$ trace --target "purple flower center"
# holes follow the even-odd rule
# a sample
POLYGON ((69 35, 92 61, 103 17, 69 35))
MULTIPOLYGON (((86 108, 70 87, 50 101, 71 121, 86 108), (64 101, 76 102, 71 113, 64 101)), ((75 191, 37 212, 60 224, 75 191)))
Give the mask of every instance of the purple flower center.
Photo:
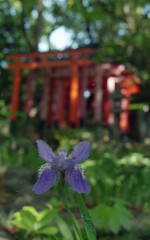
MULTIPOLYGON (((49 163, 49 169, 52 165, 53 168, 55 168, 61 172, 64 172, 65 170, 73 168, 75 164, 72 158, 70 157, 66 157, 67 153, 67 151, 65 148, 64 150, 60 149, 59 151, 59 155, 56 158, 54 162, 55 163, 49 163)), ((40 171, 41 173, 41 170, 40 171)))

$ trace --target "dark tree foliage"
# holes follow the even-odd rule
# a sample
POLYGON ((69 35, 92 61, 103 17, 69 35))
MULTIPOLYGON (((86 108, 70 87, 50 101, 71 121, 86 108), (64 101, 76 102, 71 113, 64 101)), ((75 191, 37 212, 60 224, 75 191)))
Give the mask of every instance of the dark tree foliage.
POLYGON ((4 69, 6 67, 5 56, 7 53, 26 52, 31 52, 38 51, 39 42, 43 41, 49 46, 49 50, 53 49, 50 43, 49 38, 52 32, 60 26, 64 26, 73 31, 72 44, 75 43, 78 47, 98 45, 99 52, 96 57, 95 60, 99 62, 106 58, 110 58, 115 62, 119 62, 124 63, 134 71, 141 77, 142 81, 143 97, 139 101, 150 101, 149 93, 146 90, 150 80, 149 73, 150 59, 149 55, 150 49, 150 5, 148 0, 131 0, 77 0, 54 0, 50 1, 46 0, 31 0, 33 1, 17 0, 12 1, 10 0, 0 0, 0 47, 1 51, 0 56, 0 63, 1 67, 0 74, 0 81, 1 97, 5 98, 7 103, 9 98, 12 78, 4 69))

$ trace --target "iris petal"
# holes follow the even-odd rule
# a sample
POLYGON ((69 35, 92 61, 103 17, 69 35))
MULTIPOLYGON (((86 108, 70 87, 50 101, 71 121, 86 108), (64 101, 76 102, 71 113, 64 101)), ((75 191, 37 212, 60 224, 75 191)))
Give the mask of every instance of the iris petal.
POLYGON ((64 150, 60 149, 59 150, 59 155, 64 157, 65 158, 67 154, 68 151, 64 148, 64 150))
POLYGON ((87 141, 83 141, 81 142, 77 145, 74 147, 73 151, 70 155, 70 157, 74 160, 75 164, 77 164, 87 159, 89 155, 90 151, 90 143, 87 141))
POLYGON ((47 143, 42 140, 37 140, 36 142, 38 146, 38 152, 40 157, 48 163, 53 163, 57 157, 56 156, 53 152, 51 148, 47 143))
POLYGON ((43 171, 43 172, 40 176, 33 188, 32 190, 37 194, 41 194, 49 190, 52 186, 54 182, 55 181, 59 180, 60 175, 59 171, 53 168, 48 168, 43 171))
POLYGON ((80 169, 76 168, 74 168, 70 170, 66 170, 65 175, 65 180, 69 182, 71 188, 75 191, 79 193, 83 193, 88 194, 90 190, 90 189, 87 178, 86 179, 83 173, 82 173, 80 169))

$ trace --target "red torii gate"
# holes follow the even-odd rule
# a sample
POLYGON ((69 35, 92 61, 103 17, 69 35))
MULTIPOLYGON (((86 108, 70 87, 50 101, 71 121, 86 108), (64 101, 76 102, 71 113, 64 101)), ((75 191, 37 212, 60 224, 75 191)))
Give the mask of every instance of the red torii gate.
MULTIPOLYGON (((10 54, 7 56, 8 60, 13 60, 14 62, 9 64, 8 70, 14 70, 14 78, 12 95, 11 104, 11 120, 15 120, 17 118, 16 113, 18 110, 21 79, 21 71, 24 69, 30 69, 31 71, 28 78, 28 92, 30 100, 31 100, 33 92, 33 83, 31 80, 33 74, 32 70, 39 69, 48 69, 55 68, 70 67, 70 86, 69 109, 69 122, 73 124, 77 124, 77 118, 79 87, 79 82, 78 71, 79 67, 87 67, 93 63, 87 56, 93 52, 93 50, 89 48, 84 48, 82 49, 72 50, 58 51, 54 51, 43 53, 30 53, 14 54, 10 54)), ((47 95, 46 92, 49 90, 47 89, 48 85, 45 79, 43 94, 43 99, 42 104, 47 104, 48 99, 46 99, 47 95)), ((29 113, 31 101, 26 103, 25 112, 29 113)), ((62 92, 59 86, 58 93, 59 97, 61 97, 62 92)), ((45 113, 42 112, 40 116, 45 118, 45 113)), ((58 108, 60 108, 60 111, 57 111, 58 116, 61 109, 58 102, 58 108)), ((53 86, 51 86, 51 93, 52 95, 53 86)), ((48 122, 52 121, 51 120, 49 115, 48 122)), ((49 109, 49 114, 50 116, 51 109, 49 109)), ((50 100, 50 105, 52 103, 50 100)))
MULTIPOLYGON (((40 118, 50 124, 52 123, 53 119, 58 121, 60 128, 64 121, 64 116, 66 93, 67 95, 66 89, 69 88, 68 109, 69 111, 67 123, 73 126, 79 126, 79 120, 86 117, 86 100, 83 96, 84 91, 87 89, 94 91, 94 121, 99 122, 102 118, 102 111, 104 111, 103 118, 104 125, 108 127, 109 121, 109 113, 111 109, 109 97, 109 93, 108 78, 111 76, 117 78, 118 83, 120 83, 122 90, 127 89, 128 97, 133 93, 137 93, 139 90, 134 80, 131 88, 127 82, 127 78, 125 72, 125 65, 119 65, 108 63, 96 64, 88 57, 96 51, 88 47, 82 49, 59 51, 52 51, 44 53, 33 53, 11 54, 7 55, 7 59, 14 62, 8 65, 8 70, 14 70, 14 78, 11 103, 11 120, 15 120, 17 117, 16 112, 18 111, 21 79, 21 72, 24 68, 30 70, 27 81, 27 95, 25 105, 25 111, 28 115, 33 105, 33 95, 35 87, 34 70, 37 69, 45 69, 44 78, 44 82, 41 106, 40 118), (55 112, 53 109, 53 103, 55 103, 55 112), (123 66, 123 70, 119 67, 123 66), (132 91, 137 87, 136 91, 132 91), (128 88, 125 86, 128 85, 128 88)), ((133 74, 129 71, 128 76, 129 80, 133 74)), ((129 117, 129 112, 126 111, 129 117)))

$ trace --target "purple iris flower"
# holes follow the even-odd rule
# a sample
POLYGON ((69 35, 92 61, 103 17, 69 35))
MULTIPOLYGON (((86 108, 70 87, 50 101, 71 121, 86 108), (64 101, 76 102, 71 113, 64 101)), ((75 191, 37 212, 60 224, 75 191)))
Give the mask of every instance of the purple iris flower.
POLYGON ((39 170, 39 177, 37 181, 32 190, 37 194, 41 194, 49 190, 52 186, 55 181, 59 181, 61 173, 62 175, 63 173, 64 179, 68 182, 69 182, 71 188, 75 191, 79 193, 83 193, 88 194, 90 190, 89 184, 87 179, 84 174, 84 170, 82 168, 79 164, 81 162, 87 159, 89 155, 90 151, 90 143, 87 141, 83 141, 79 143, 79 144, 75 146, 71 154, 67 158, 67 151, 65 148, 64 150, 60 149, 59 151, 59 155, 57 156, 54 154, 51 148, 47 143, 42 140, 37 140, 38 150, 39 155, 46 163, 47 164, 42 165, 40 169, 39 170))

